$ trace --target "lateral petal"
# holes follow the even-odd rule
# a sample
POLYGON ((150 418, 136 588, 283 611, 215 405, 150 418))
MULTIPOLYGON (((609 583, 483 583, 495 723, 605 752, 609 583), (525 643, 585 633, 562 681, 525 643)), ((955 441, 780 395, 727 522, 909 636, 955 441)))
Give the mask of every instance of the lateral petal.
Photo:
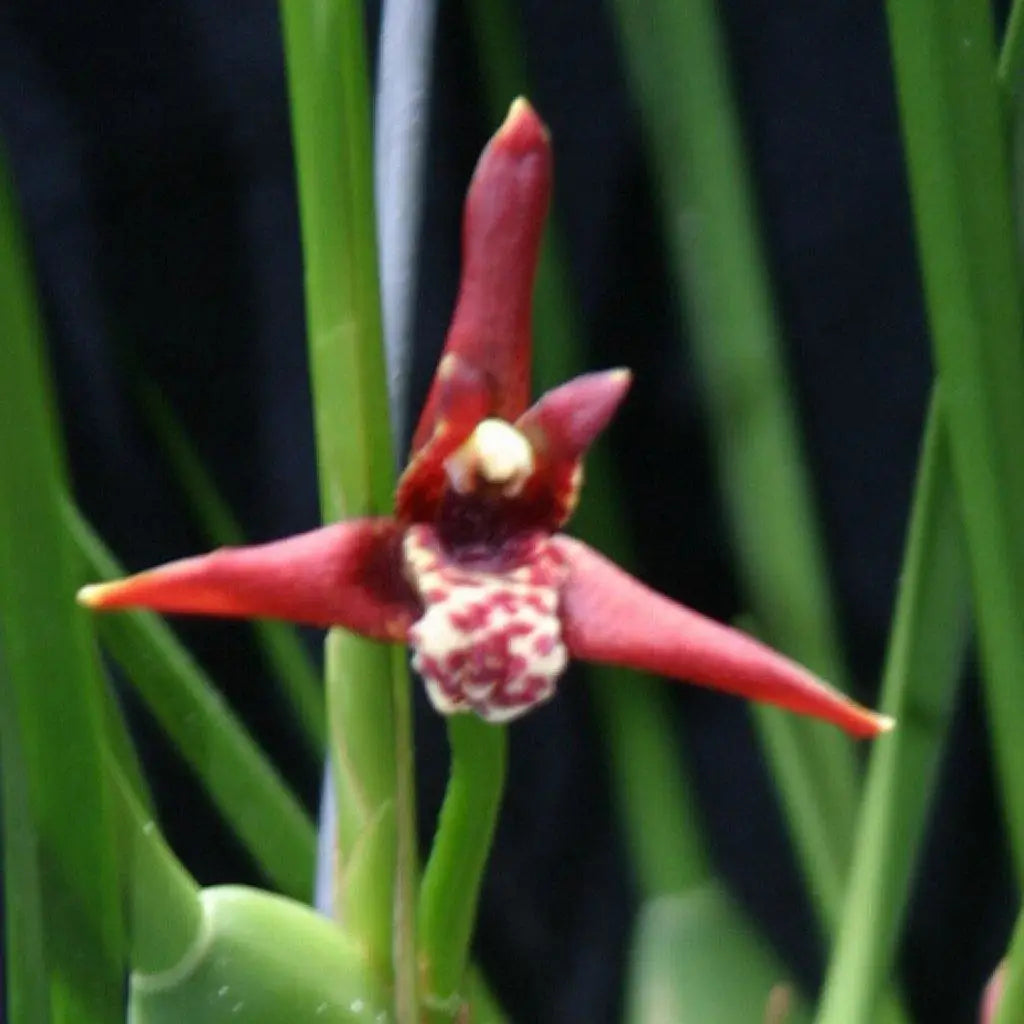
MULTIPOLYGON (((492 403, 487 415, 513 421, 528 405, 530 384, 532 295, 540 243, 551 191, 552 167, 549 133, 528 102, 521 97, 513 102, 506 119, 481 154, 464 205, 462 233, 462 268, 458 298, 442 355, 454 354, 485 377, 492 403)), ((438 382, 433 383, 412 441, 412 451, 416 451, 431 437, 437 412, 438 382)))
POLYGON ((86 586, 78 594, 79 602, 93 609, 146 608, 166 613, 193 614, 228 617, 267 617, 322 627, 338 625, 375 639, 402 642, 420 611, 417 599, 403 575, 401 560, 401 528, 390 518, 370 518, 334 524, 313 531, 261 545, 220 549, 208 554, 179 560, 120 580, 86 586))
POLYGON ((622 368, 581 375, 546 393, 518 419, 516 426, 531 443, 537 462, 537 470, 522 495, 520 503, 532 509, 532 520, 552 530, 562 527, 575 508, 582 480, 581 461, 587 450, 606 427, 628 391, 632 378, 629 370, 622 368))
POLYGON ((563 637, 573 657, 626 666, 687 681, 751 699, 764 701, 836 724, 855 737, 872 737, 893 727, 893 720, 864 708, 789 659, 743 633, 709 619, 653 591, 582 543, 560 535, 555 541, 571 567, 562 594, 563 637))

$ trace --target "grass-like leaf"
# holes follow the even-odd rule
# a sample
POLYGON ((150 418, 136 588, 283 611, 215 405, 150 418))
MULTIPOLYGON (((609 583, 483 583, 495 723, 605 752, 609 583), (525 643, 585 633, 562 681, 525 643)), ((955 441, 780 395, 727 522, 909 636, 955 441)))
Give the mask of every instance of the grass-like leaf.
MULTIPOLYGON (((96 618, 96 628, 101 639, 181 755, 198 776, 216 806, 268 879, 284 893, 307 900, 311 893, 315 845, 315 832, 303 809, 202 670, 163 620, 151 612, 135 611, 96 618)), ((62 520, 93 580, 121 578, 125 573, 80 515, 67 503, 62 520)))
POLYGON ((937 5, 924 0, 892 0, 887 4, 891 44, 920 260, 932 337, 949 429, 951 459, 958 486, 969 555, 988 710, 997 768, 1018 878, 1024 879, 1024 708, 1019 684, 1024 677, 1024 542, 1024 463, 1019 456, 1024 434, 1024 329, 1002 101, 998 86, 991 8, 982 0, 957 0, 937 5))
POLYGON ((898 728, 877 740, 872 749, 845 902, 822 998, 818 1024, 872 1024, 877 1018, 877 998, 891 971, 913 871, 935 785, 939 758, 953 713, 956 685, 961 675, 970 628, 969 574, 966 546, 950 460, 949 441, 942 406, 942 388, 936 388, 926 430, 883 683, 882 709, 897 719, 898 728))
POLYGON ((104 709, 101 678, 87 621, 74 604, 75 554, 65 533, 60 508, 65 483, 58 432, 46 370, 46 355, 29 265, 4 160, 0 157, 0 430, 0 634, 3 680, 0 690, 0 750, 4 813, 4 876, 9 958, 7 965, 8 1017, 12 1024, 46 1024, 50 1021, 109 1024, 122 1018, 123 932, 114 814, 103 765, 104 709))

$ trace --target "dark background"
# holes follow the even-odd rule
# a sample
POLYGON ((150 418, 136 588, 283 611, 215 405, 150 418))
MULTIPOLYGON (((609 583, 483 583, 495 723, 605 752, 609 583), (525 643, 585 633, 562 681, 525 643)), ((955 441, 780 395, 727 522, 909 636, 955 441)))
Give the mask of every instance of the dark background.
MULTIPOLYGON (((76 492, 87 513, 125 563, 134 569, 205 547, 140 413, 135 383, 141 372, 164 389, 254 540, 311 528, 317 520, 297 216, 277 11, 271 2, 7 2, 0 8, 0 132, 22 201, 43 300, 76 492)), ((721 4, 792 377, 808 446, 848 648, 866 700, 875 698, 930 373, 882 14, 875 4, 730 1, 721 4)), ((608 10, 597 0, 524 0, 522 8, 533 101, 553 131, 557 179, 556 215, 565 231, 593 366, 629 364, 637 371, 633 399, 611 432, 645 578, 719 618, 741 611, 677 295, 670 280, 645 153, 608 10)), ((496 986, 518 1021, 596 1022, 617 1019, 634 895, 586 689, 569 678, 559 699, 513 729, 510 787, 484 897, 478 947, 496 986)), ((911 912, 903 959, 911 1003, 923 1022, 971 1021, 983 979, 1002 951, 1014 909, 973 678, 965 685, 911 912)), ((681 752, 694 771, 717 863, 808 987, 820 980, 823 958, 755 739, 740 703, 682 688, 676 698, 681 752)), ((446 3, 438 25, 418 306, 413 404, 418 404, 444 333, 457 281, 459 205, 476 157, 490 130, 462 6, 446 3)), ((320 778, 269 684, 244 625, 175 623, 312 808, 320 778)), ((259 879, 143 711, 131 714, 173 846, 203 882, 259 879)), ((427 840, 446 771, 443 728, 418 696, 422 832, 427 840)))

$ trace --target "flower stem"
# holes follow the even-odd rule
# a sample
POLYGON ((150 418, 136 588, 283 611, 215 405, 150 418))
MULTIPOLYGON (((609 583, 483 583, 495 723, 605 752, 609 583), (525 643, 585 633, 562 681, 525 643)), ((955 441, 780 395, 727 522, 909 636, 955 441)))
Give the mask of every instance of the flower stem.
MULTIPOLYGON (((368 89, 361 5, 345 0, 280 0, 298 180, 306 287, 307 322, 324 519, 382 513, 390 508, 394 468, 389 421, 377 274, 368 89)), ((410 697, 406 665, 385 648, 356 638, 334 635, 329 639, 328 712, 333 733, 339 819, 357 814, 374 835, 339 828, 337 904, 351 911, 365 895, 382 892, 386 879, 395 880, 389 901, 375 900, 356 915, 373 962, 393 968, 396 1018, 403 1024, 416 1020, 415 935, 411 910, 415 900, 415 841, 412 780, 397 774, 410 772, 412 747, 410 697), (362 841, 359 886, 347 870, 362 841)))
POLYGON ((460 1009, 480 887, 497 820, 504 787, 507 758, 507 728, 491 725, 472 715, 456 715, 447 720, 451 760, 450 775, 434 841, 422 880, 417 918, 418 944, 423 984, 423 1001, 434 1021, 454 1020, 460 1009))

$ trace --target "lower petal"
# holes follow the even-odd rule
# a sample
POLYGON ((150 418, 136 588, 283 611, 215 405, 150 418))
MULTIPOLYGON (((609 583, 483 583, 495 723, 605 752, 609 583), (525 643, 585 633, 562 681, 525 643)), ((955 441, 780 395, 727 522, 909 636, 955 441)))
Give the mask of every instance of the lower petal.
POLYGON ((857 737, 871 737, 892 727, 893 720, 864 708, 789 659, 743 633, 709 619, 658 594, 585 545, 561 535, 553 540, 569 565, 568 579, 562 591, 562 633, 571 654, 577 658, 626 666, 699 684, 747 698, 763 701, 831 722, 857 737))

